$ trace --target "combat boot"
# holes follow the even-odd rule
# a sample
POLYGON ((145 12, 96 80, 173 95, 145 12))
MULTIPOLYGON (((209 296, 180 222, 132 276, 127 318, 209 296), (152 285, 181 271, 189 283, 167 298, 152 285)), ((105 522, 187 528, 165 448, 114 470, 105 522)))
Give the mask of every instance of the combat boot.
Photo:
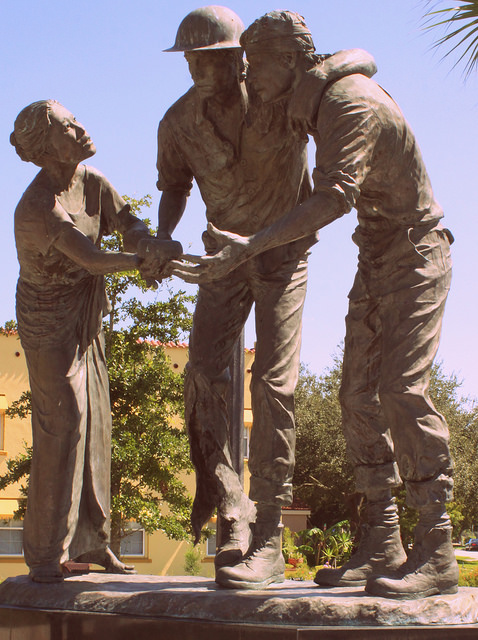
POLYGON ((226 566, 233 566, 242 560, 243 556, 249 548, 251 540, 251 525, 254 521, 256 516, 256 509, 253 502, 246 498, 242 507, 240 517, 236 519, 232 519, 228 520, 222 516, 218 516, 220 523, 218 545, 214 562, 216 570, 226 566))
POLYGON ((341 567, 337 569, 324 568, 319 570, 316 575, 314 581, 321 586, 334 587, 347 587, 364 586, 371 575, 389 573, 394 571, 404 564, 407 558, 401 541, 397 509, 394 498, 380 502, 369 502, 366 508, 366 516, 368 523, 362 526, 362 534, 358 548, 350 560, 341 567))
POLYGON ((216 582, 222 586, 233 589, 262 589, 273 583, 279 583, 284 581, 285 564, 281 549, 281 536, 283 525, 259 522, 253 525, 254 532, 251 544, 243 560, 233 567, 224 567, 217 570, 216 575, 216 582))
POLYGON ((437 527, 429 529, 418 524, 416 528, 414 545, 407 561, 395 575, 386 574, 381 576, 374 575, 368 579, 365 591, 374 596, 397 599, 416 599, 439 594, 453 594, 458 592, 458 568, 451 540, 452 526, 443 528, 437 527))

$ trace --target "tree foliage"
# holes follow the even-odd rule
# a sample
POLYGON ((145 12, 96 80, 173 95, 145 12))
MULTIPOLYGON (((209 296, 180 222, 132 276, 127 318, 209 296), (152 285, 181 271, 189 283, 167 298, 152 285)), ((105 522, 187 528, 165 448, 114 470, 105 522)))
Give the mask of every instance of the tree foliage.
POLYGON ((428 2, 429 5, 433 5, 427 12, 425 17, 427 21, 426 28, 431 29, 444 29, 445 33, 436 41, 435 46, 451 46, 445 56, 448 56, 455 52, 460 56, 454 66, 463 61, 465 65, 465 75, 468 76, 478 65, 478 0, 460 0, 459 5, 455 2, 449 3, 451 6, 438 9, 439 3, 428 2))
MULTIPOLYGON (((340 520, 349 520, 355 532, 359 519, 361 496, 355 492, 352 466, 347 458, 345 441, 341 427, 341 415, 339 399, 342 365, 341 353, 334 358, 333 366, 319 377, 302 367, 296 393, 296 419, 297 425, 296 468, 294 476, 295 495, 311 507, 311 524, 323 529, 340 520)), ((474 402, 459 395, 460 382, 455 375, 446 376, 440 364, 435 364, 431 373, 430 394, 436 407, 446 418, 450 431, 450 448, 455 464, 455 499, 448 506, 456 537, 463 529, 478 529, 478 459, 476 455, 478 448, 478 408, 474 402)), ((402 534, 405 543, 411 542, 418 513, 406 505, 405 490, 401 487, 396 493, 400 515, 402 534)))
POLYGON ((302 366, 295 396, 296 404, 296 464, 294 476, 294 490, 296 496, 311 507, 311 524, 323 528, 345 519, 357 520, 357 506, 359 498, 355 493, 351 466, 346 455, 346 445, 341 426, 341 411, 338 395, 342 372, 342 354, 335 356, 333 366, 322 375, 317 376, 302 366))
MULTIPOLYGON (((190 328, 192 320, 190 309, 193 298, 181 291, 173 293, 164 282, 157 291, 152 293, 136 272, 111 274, 105 278, 112 309, 111 314, 105 320, 106 347, 110 385, 111 408, 113 421, 112 434, 111 507, 112 545, 113 552, 119 553, 120 540, 128 533, 127 525, 132 520, 137 521, 148 533, 160 529, 173 539, 183 539, 189 536, 191 499, 180 477, 181 472, 191 472, 187 436, 175 417, 183 413, 183 377, 171 370, 164 351, 159 345, 181 340, 190 328)), ((25 482, 21 493, 26 493, 31 451, 27 450, 7 462, 8 471, 0 480, 0 489, 18 481, 25 482)), ((9 409, 10 416, 27 417, 31 408, 30 395, 27 391, 9 409)), ((123 249, 122 238, 118 233, 103 240, 103 249, 118 251, 123 249)), ((127 198, 134 214, 138 215, 143 207, 150 207, 151 199, 147 196, 139 200, 127 198)), ((25 509, 23 504, 18 515, 25 509)))

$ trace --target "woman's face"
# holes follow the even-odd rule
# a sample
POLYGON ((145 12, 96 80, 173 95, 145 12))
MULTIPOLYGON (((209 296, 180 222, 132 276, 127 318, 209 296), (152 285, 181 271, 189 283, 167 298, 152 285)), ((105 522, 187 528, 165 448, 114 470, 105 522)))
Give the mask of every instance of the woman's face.
POLYGON ((63 163, 68 164, 76 164, 95 154, 96 148, 85 129, 66 108, 59 104, 55 104, 51 107, 49 115, 51 124, 48 131, 48 152, 50 156, 63 163))

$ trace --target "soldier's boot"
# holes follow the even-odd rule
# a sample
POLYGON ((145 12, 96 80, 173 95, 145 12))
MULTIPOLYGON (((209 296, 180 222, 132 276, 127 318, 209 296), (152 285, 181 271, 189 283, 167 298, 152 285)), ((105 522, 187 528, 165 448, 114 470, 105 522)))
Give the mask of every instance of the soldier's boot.
POLYGON ((367 581, 366 588, 367 593, 376 596, 398 599, 416 599, 439 594, 453 594, 458 592, 458 567, 451 539, 452 527, 444 505, 439 509, 434 505, 420 512, 420 520, 416 527, 414 545, 406 563, 394 574, 385 573, 381 576, 374 575, 367 581), (429 518, 435 511, 435 517, 429 518))
POLYGON ((314 581, 321 586, 334 587, 347 587, 364 586, 371 575, 388 573, 396 570, 405 563, 407 557, 401 541, 397 507, 394 499, 390 498, 379 502, 369 502, 366 508, 366 516, 367 522, 363 525, 361 539, 357 550, 348 562, 338 569, 323 568, 318 571, 315 577, 314 581))
POLYGON ((245 496, 241 505, 240 516, 237 518, 227 519, 219 515, 220 523, 219 532, 220 536, 218 543, 214 564, 216 571, 221 568, 227 566, 233 566, 242 560, 249 547, 251 540, 251 525, 254 521, 256 516, 256 509, 254 503, 245 496))
POLYGON ((244 558, 239 563, 232 567, 223 567, 216 571, 216 582, 222 586, 235 589, 259 589, 267 587, 270 583, 279 583, 284 581, 285 562, 282 555, 281 540, 283 525, 279 524, 280 518, 280 507, 262 508, 258 504, 258 514, 256 523, 252 525, 253 535, 250 546, 244 558))

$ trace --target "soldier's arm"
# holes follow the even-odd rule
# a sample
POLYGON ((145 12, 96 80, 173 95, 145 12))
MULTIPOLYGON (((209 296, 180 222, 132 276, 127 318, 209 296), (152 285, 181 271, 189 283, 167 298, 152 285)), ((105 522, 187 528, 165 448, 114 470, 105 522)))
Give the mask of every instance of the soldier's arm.
POLYGON ((344 91, 341 87, 329 91, 329 97, 323 101, 319 112, 317 130, 321 132, 320 151, 317 155, 317 163, 313 173, 314 181, 314 195, 269 226, 248 237, 217 230, 209 225, 208 230, 221 248, 217 254, 203 257, 185 256, 191 262, 195 262, 200 266, 192 266, 175 264, 173 273, 187 281, 203 283, 222 277, 243 262, 264 251, 311 234, 342 216, 354 207, 359 196, 361 186, 371 166, 374 146, 381 129, 380 121, 369 102, 360 96, 354 100, 353 86, 344 91))
POLYGON ((188 193, 181 191, 171 191, 165 190, 162 194, 158 210, 158 227, 157 236, 158 238, 167 240, 171 239, 173 232, 183 215, 186 205, 188 193))
POLYGON ((377 72, 377 68, 374 57, 369 53, 362 49, 351 49, 349 50, 342 50, 325 59, 323 63, 322 70, 328 82, 332 81, 341 77, 355 73, 359 73, 368 77, 372 77, 377 72))
POLYGON ((193 177, 192 171, 184 157, 182 150, 170 122, 178 124, 175 119, 175 114, 168 113, 158 126, 158 143, 157 164, 158 176, 157 187, 162 193, 158 211, 158 227, 157 236, 161 239, 170 239, 185 210, 187 198, 192 187, 193 177))

